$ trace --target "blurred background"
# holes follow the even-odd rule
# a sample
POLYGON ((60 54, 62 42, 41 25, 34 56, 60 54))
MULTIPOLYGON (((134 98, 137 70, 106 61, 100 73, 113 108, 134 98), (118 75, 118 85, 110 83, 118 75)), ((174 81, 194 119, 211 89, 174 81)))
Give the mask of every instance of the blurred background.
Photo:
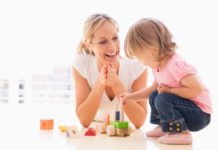
MULTIPOLYGON (((211 92, 214 101, 218 102, 218 95, 217 82, 218 72, 215 65, 218 64, 217 54, 218 46, 217 42, 218 28, 218 15, 217 2, 214 0, 185 0, 181 1, 169 0, 118 0, 81 0, 77 1, 71 0, 0 0, 0 104, 12 104, 35 103, 43 104, 60 103, 64 104, 74 102, 73 85, 71 70, 76 47, 81 38, 83 24, 86 17, 94 13, 105 13, 111 16, 118 22, 120 29, 119 35, 121 40, 121 55, 125 57, 123 46, 125 35, 129 27, 137 20, 144 17, 150 17, 158 19, 165 23, 172 33, 178 45, 178 52, 197 68, 203 80, 211 92)), ((149 80, 151 82, 152 76, 149 80)))

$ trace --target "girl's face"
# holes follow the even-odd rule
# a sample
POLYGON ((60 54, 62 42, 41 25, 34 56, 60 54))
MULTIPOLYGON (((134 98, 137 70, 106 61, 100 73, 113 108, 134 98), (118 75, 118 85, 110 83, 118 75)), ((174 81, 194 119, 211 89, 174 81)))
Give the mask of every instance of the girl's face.
POLYGON ((159 62, 155 61, 156 60, 155 57, 154 53, 155 51, 153 47, 150 47, 148 48, 145 49, 145 48, 141 50, 136 50, 134 56, 135 57, 142 63, 145 65, 146 65, 152 68, 156 68, 157 67, 157 63, 159 62))
POLYGON ((101 65, 105 64, 105 62, 109 62, 116 63, 118 62, 120 47, 120 43, 118 35, 118 32, 115 26, 111 23, 106 21, 98 28, 94 34, 94 36, 91 44, 88 44, 89 48, 94 52, 98 62, 101 65))

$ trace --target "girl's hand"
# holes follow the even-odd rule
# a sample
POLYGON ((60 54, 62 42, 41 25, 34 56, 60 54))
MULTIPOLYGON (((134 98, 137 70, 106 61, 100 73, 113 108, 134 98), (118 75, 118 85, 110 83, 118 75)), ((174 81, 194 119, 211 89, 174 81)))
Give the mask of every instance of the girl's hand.
POLYGON ((163 92, 167 93, 170 93, 171 87, 168 86, 164 84, 162 84, 158 86, 157 89, 158 93, 165 93, 163 92))
POLYGON ((131 94, 129 93, 123 93, 119 95, 119 100, 123 102, 121 103, 124 103, 130 100, 131 98, 130 99, 131 94))

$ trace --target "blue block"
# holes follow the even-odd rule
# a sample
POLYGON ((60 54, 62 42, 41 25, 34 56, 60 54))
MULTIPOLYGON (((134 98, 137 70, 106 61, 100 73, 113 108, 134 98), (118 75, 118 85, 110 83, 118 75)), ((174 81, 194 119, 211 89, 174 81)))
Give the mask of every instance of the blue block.
POLYGON ((115 114, 116 117, 115 118, 116 121, 119 121, 120 119, 120 111, 116 111, 115 114))

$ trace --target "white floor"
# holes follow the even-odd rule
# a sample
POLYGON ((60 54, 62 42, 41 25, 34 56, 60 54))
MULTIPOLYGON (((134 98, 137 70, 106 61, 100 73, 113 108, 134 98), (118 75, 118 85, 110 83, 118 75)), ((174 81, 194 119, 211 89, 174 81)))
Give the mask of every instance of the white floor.
POLYGON ((148 138, 144 135, 146 131, 155 127, 149 123, 149 117, 142 128, 133 132, 130 137, 124 138, 112 137, 108 137, 105 135, 98 135, 95 137, 82 137, 79 139, 68 139, 64 134, 59 132, 58 125, 78 125, 79 129, 81 127, 75 114, 74 109, 74 104, 0 104, 0 117, 1 121, 0 126, 0 150, 16 150, 20 149, 24 150, 35 149, 78 149, 78 150, 90 148, 91 149, 123 149, 127 150, 134 149, 141 150, 139 149, 148 150, 204 150, 210 147, 216 147, 217 143, 216 135, 218 132, 218 111, 217 113, 218 104, 215 104, 214 108, 214 112, 211 123, 208 127, 203 130, 199 132, 193 133, 193 144, 188 146, 181 146, 167 145, 159 144, 155 138, 148 138), (39 119, 47 119, 49 118, 54 118, 54 129, 51 131, 41 131, 39 128, 39 119))

